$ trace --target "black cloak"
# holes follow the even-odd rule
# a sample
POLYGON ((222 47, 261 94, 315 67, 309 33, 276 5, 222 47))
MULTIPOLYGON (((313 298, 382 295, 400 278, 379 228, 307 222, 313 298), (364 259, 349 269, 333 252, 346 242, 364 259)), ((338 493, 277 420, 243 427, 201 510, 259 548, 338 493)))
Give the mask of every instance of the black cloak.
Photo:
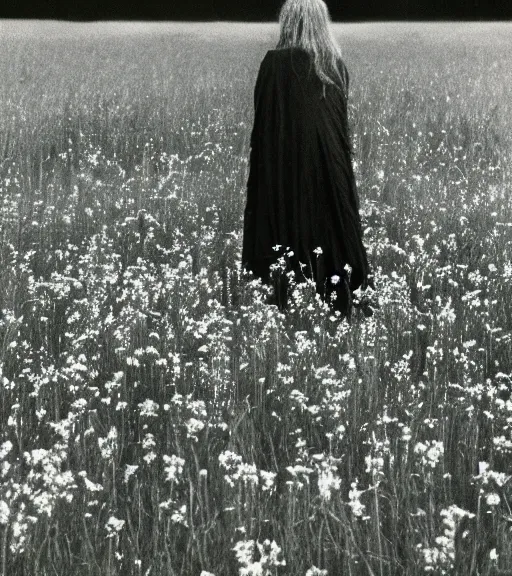
MULTIPOLYGON (((288 268, 295 270, 295 278, 298 283, 306 277, 315 279, 318 293, 324 293, 333 274, 347 279, 344 268, 347 263, 352 269, 349 286, 350 290, 367 285, 369 269, 366 251, 363 244, 358 195, 352 165, 347 116, 347 100, 345 95, 333 85, 326 85, 324 98, 323 86, 314 69, 312 57, 303 49, 295 47, 268 51, 260 65, 254 93, 255 116, 251 138, 241 266, 266 282, 269 277, 269 266, 283 254, 293 251, 293 256, 288 259, 288 268), (318 246, 322 249, 321 255, 313 252, 318 246)), ((338 66, 348 88, 348 71, 340 59, 338 66)))

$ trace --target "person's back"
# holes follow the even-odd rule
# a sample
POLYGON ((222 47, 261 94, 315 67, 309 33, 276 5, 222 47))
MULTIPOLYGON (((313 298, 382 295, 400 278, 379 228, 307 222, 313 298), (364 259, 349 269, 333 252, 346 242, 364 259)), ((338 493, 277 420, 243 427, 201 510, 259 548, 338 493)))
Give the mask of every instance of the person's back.
MULTIPOLYGON (((350 307, 350 292, 368 281, 368 263, 362 238, 357 191, 351 163, 347 116, 348 74, 338 51, 332 55, 338 81, 322 82, 322 69, 315 65, 315 50, 293 43, 280 42, 275 50, 269 50, 261 63, 254 93, 255 115, 251 141, 250 171, 247 186, 247 203, 245 212, 242 266, 267 282, 270 277, 269 267, 283 254, 288 254, 289 267, 298 282, 306 278, 315 278, 318 292, 327 300, 334 291, 338 300, 333 306, 347 315, 350 307), (352 269, 351 278, 347 276, 346 269, 352 269)), ((322 0, 289 0, 282 8, 314 10, 323 4, 322 0)))

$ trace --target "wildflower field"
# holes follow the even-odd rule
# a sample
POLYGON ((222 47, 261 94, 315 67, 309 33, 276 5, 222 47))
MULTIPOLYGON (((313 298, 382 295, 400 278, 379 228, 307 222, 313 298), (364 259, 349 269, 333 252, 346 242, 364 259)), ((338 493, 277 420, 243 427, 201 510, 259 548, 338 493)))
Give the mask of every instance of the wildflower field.
POLYGON ((329 310, 310 284, 294 285, 286 313, 264 302, 271 289, 241 272, 240 263, 254 85, 261 58, 277 42, 277 25, 105 24, 22 23, 0 22, 0 572, 1 576, 191 575, 389 576, 512 574, 512 23, 339 24, 335 28, 351 78, 349 106, 365 243, 375 275, 375 297, 381 305, 369 319, 356 309, 351 325, 329 310))

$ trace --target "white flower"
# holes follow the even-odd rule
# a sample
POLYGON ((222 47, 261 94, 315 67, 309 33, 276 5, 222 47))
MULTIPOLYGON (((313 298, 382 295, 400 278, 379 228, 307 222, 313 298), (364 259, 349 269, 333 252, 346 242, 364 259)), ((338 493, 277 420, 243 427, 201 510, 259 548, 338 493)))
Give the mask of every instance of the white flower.
POLYGON ((139 467, 138 465, 131 465, 127 464, 125 470, 124 478, 124 482, 127 483, 129 479, 136 471, 139 467))
POLYGON ((107 538, 111 538, 117 535, 122 529, 126 521, 118 519, 113 516, 111 516, 107 522, 105 526, 107 530, 107 538))
POLYGON ((491 493, 486 496, 486 501, 487 505, 491 506, 495 506, 499 504, 500 502, 500 498, 498 494, 494 493, 491 493))
POLYGON ((260 560, 261 565, 265 567, 266 571, 265 574, 268 574, 270 568, 274 568, 278 566, 282 566, 286 565, 286 561, 283 559, 279 561, 279 557, 282 551, 275 541, 270 542, 267 538, 263 543, 256 542, 261 557, 260 560))
POLYGON ((0 525, 5 525, 7 524, 9 519, 10 511, 9 507, 5 501, 1 500, 0 501, 0 525))
POLYGON ((323 253, 323 251, 321 247, 320 246, 316 248, 312 251, 316 254, 319 255, 323 253))
POLYGON ((242 463, 242 457, 233 452, 229 451, 225 451, 220 454, 218 458, 220 463, 225 469, 229 471, 233 471, 238 468, 238 465, 242 463))
POLYGON ((258 472, 257 467, 253 464, 244 463, 239 465, 237 473, 235 478, 241 478, 242 482, 246 484, 258 485, 259 481, 258 472))
POLYGON ((234 550, 237 559, 240 564, 247 566, 253 562, 254 544, 255 546, 254 540, 243 540, 236 543, 232 550, 234 550))
POLYGON ((300 474, 307 476, 313 472, 314 470, 311 468, 306 467, 301 465, 297 465, 293 466, 288 466, 286 469, 292 476, 296 476, 300 474))
POLYGON ((139 403, 138 406, 140 411, 140 415, 148 417, 157 417, 158 415, 159 404, 150 399, 146 399, 143 403, 139 403))
POLYGON ((423 466, 427 465, 432 468, 435 468, 440 459, 444 453, 444 446, 442 442, 437 441, 426 441, 426 443, 417 442, 414 448, 414 452, 421 455, 421 462, 423 466))
POLYGON ((250 564, 244 567, 240 568, 240 576, 266 576, 267 572, 264 573, 262 563, 259 561, 250 564))
POLYGON ((142 446, 144 450, 148 450, 152 449, 156 447, 156 442, 153 434, 149 433, 147 433, 143 439, 142 444, 142 446))
POLYGON ((404 426, 402 429, 402 435, 401 440, 405 442, 408 442, 411 438, 412 437, 411 432, 411 428, 407 426, 404 426))
POLYGON ((107 459, 111 459, 117 447, 117 431, 115 427, 111 427, 111 428, 106 438, 98 438, 98 443, 101 453, 102 458, 107 459))
POLYGON ((185 527, 189 526, 186 520, 187 507, 184 503, 179 509, 174 511, 174 512, 171 516, 171 520, 175 523, 181 524, 185 526, 185 527))
POLYGON ((185 464, 185 460, 181 458, 174 455, 168 456, 163 454, 163 458, 166 464, 169 464, 164 469, 166 475, 166 481, 175 481, 182 475, 184 466, 185 464))
POLYGON ((149 466, 157 457, 156 453, 152 451, 151 451, 149 452, 143 456, 143 459, 149 466))
POLYGON ((24 452, 24 456, 28 463, 33 466, 44 460, 48 456, 49 451, 45 449, 35 449, 30 452, 32 453, 24 452))
POLYGON ((205 424, 200 420, 194 418, 190 418, 186 423, 187 431, 187 437, 189 437, 194 438, 197 442, 196 434, 202 430, 204 428, 205 424))
POLYGON ((384 458, 381 456, 373 456, 373 458, 371 454, 365 456, 366 472, 371 472, 377 474, 382 474, 384 466, 384 458))
POLYGON ((146 355, 151 356, 158 358, 160 355, 159 351, 153 346, 148 345, 145 350, 146 355))
POLYGON ((322 469, 319 473, 318 484, 320 495, 323 499, 329 501, 331 497, 331 491, 340 489, 341 483, 341 479, 335 475, 336 468, 329 466, 322 469))
POLYGON ((84 477, 84 479, 85 485, 87 490, 92 492, 99 491, 103 490, 103 486, 100 484, 96 484, 89 480, 88 478, 84 477))
POLYGON ((340 280, 340 276, 336 275, 331 276, 331 282, 336 285, 340 280))
POLYGON ((360 497, 363 492, 357 489, 357 479, 351 483, 351 489, 349 492, 349 505, 354 515, 360 517, 362 516, 365 509, 365 507, 360 501, 360 497))
POLYGON ((320 569, 315 566, 313 566, 309 569, 308 569, 305 576, 327 576, 328 574, 327 570, 325 569, 320 569))
POLYGON ((262 491, 269 491, 273 488, 276 475, 276 473, 263 470, 260 470, 259 473, 262 479, 262 491))

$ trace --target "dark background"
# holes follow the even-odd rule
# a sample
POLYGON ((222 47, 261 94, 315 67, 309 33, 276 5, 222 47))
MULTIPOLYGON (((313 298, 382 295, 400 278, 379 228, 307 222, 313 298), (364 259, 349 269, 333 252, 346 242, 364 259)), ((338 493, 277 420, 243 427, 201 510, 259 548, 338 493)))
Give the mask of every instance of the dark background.
MULTIPOLYGON (((41 0, 31 3, 14 0, 7 0, 0 8, 0 18, 39 18, 77 20, 223 20, 276 21, 283 0, 132 0, 41 0)), ((512 15, 512 0, 326 0, 333 21, 403 20, 451 20, 510 19, 512 15)))

